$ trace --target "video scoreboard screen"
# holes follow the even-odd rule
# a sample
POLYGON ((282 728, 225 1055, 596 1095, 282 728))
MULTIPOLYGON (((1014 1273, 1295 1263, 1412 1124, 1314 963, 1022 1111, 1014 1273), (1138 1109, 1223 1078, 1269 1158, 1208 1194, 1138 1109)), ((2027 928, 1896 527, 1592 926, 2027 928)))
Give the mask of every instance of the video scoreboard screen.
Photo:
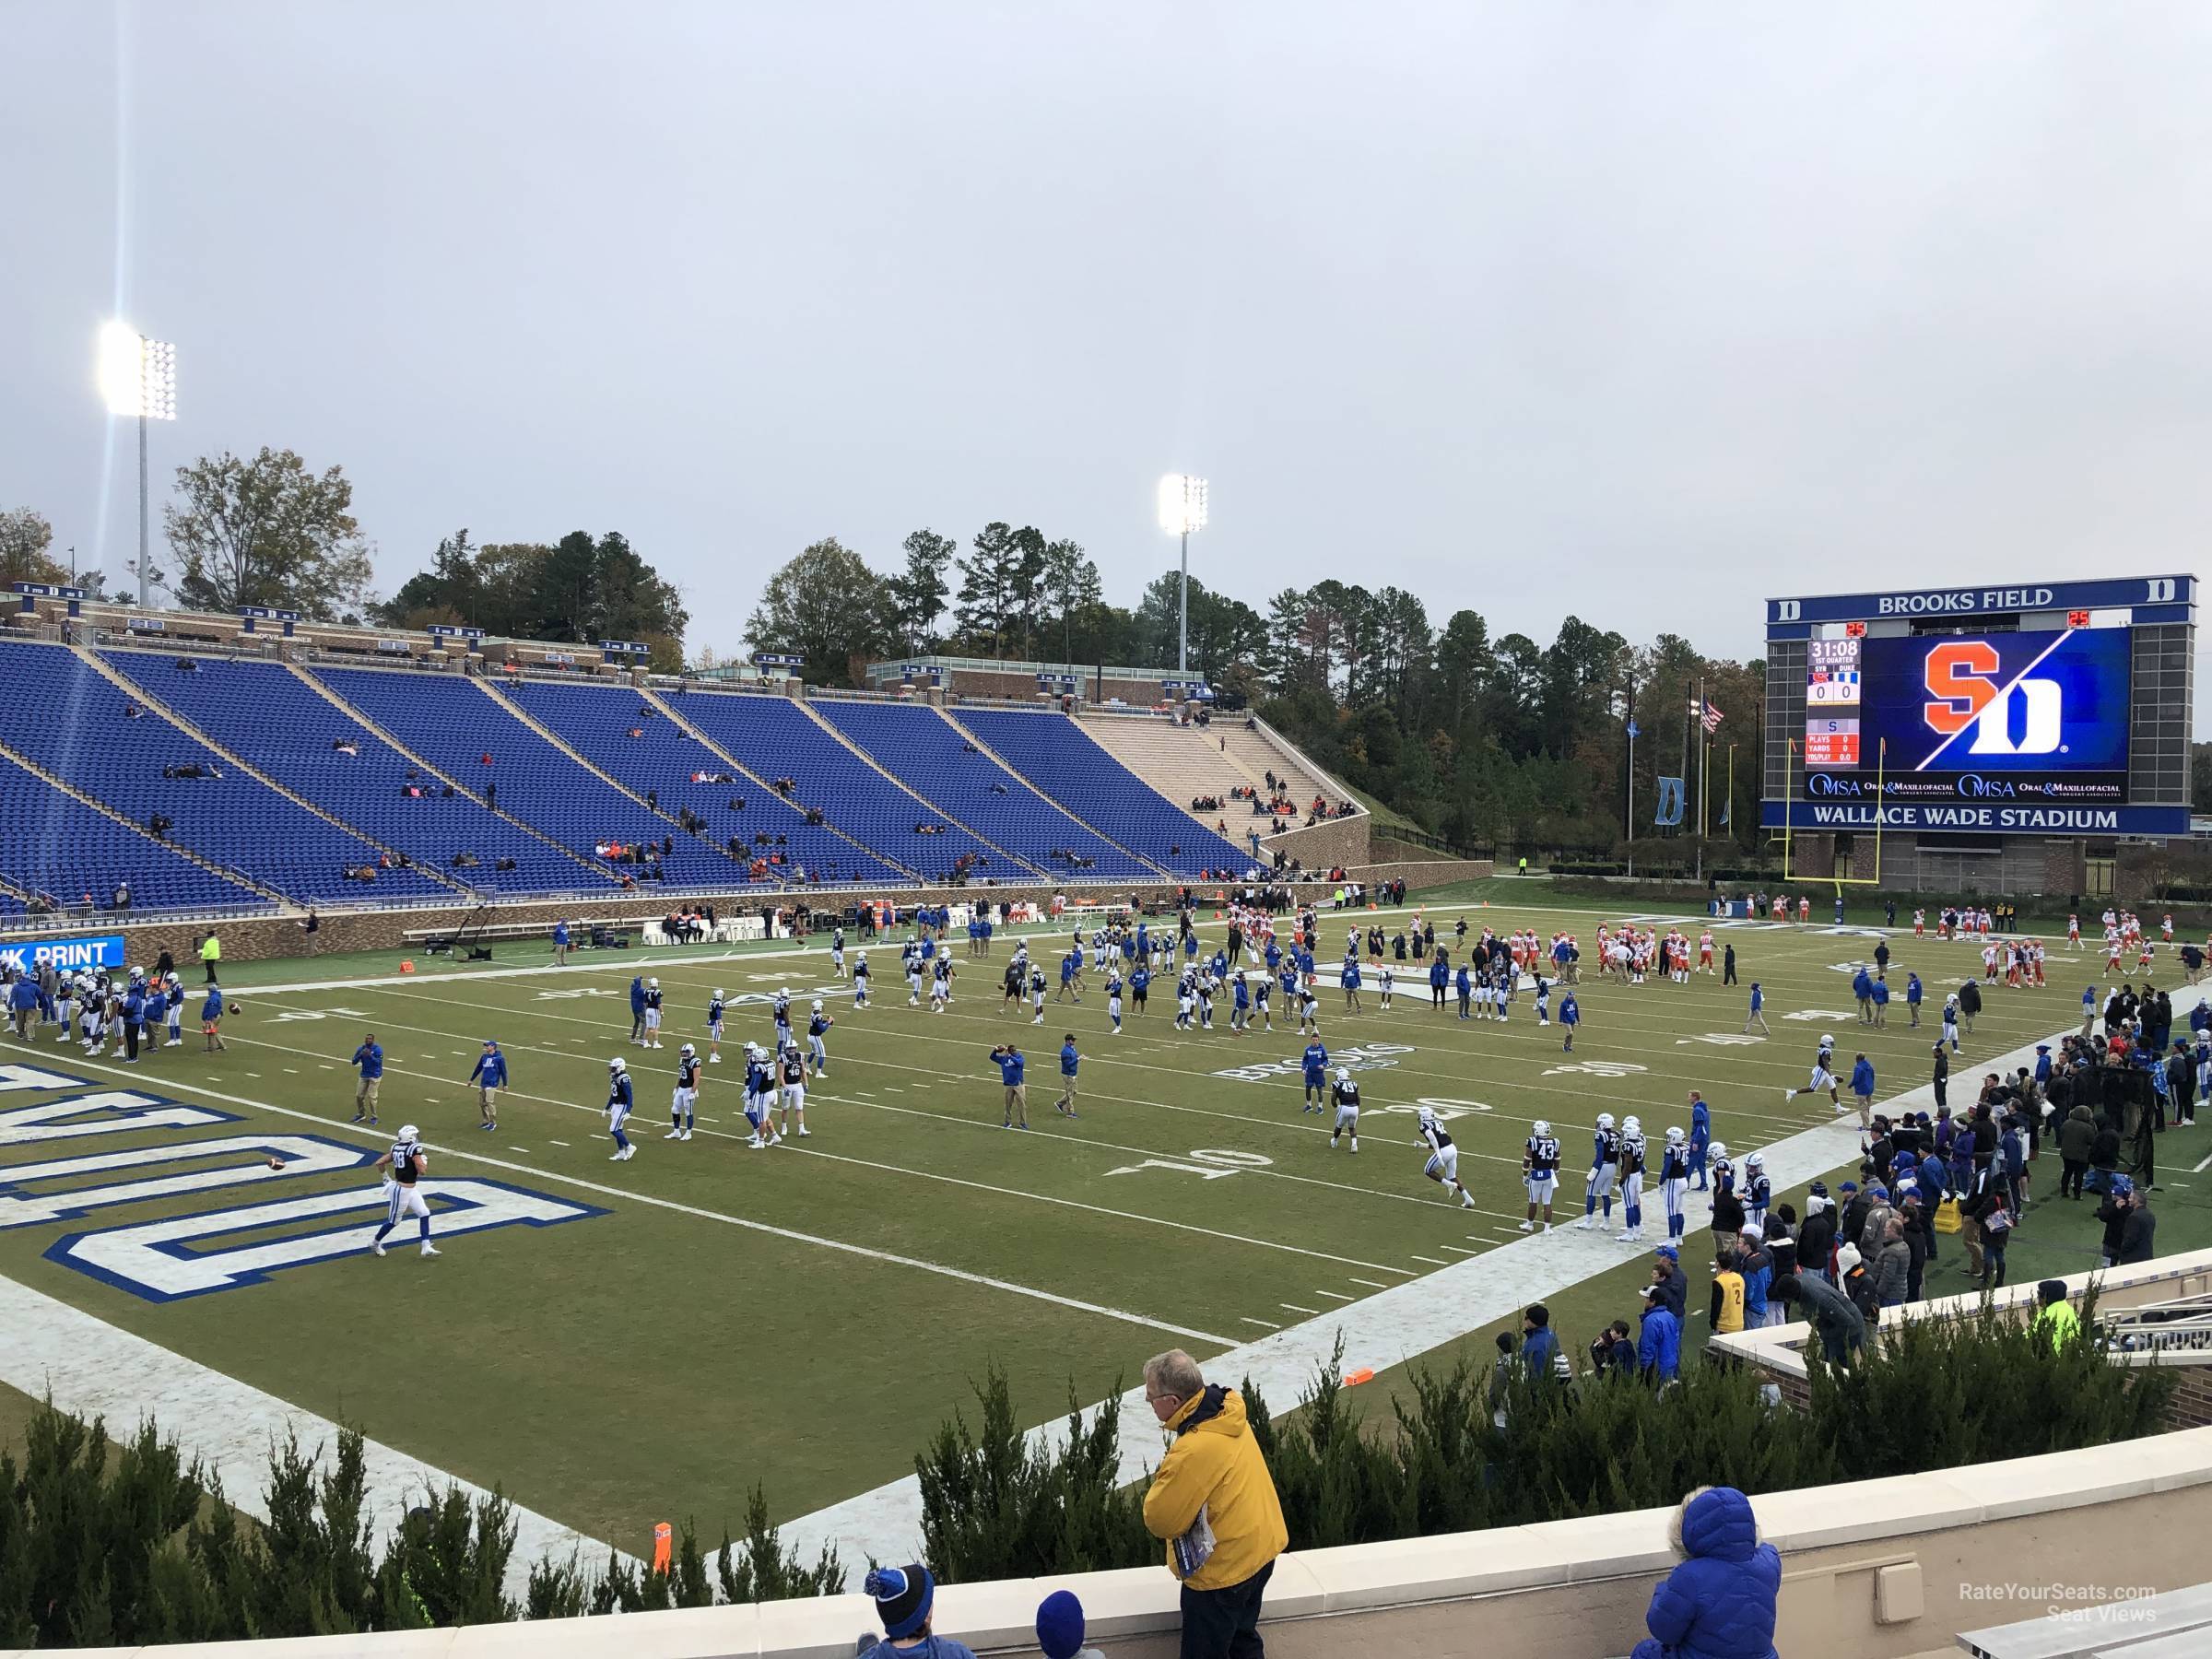
POLYGON ((1854 768, 1860 764, 1861 640, 1849 638, 1808 641, 1805 757, 1806 768, 1854 768))
POLYGON ((1807 641, 1805 763, 1807 777, 1880 771, 1886 795, 1893 799, 2010 798, 2029 795, 2083 801, 2119 801, 2125 793, 2128 748, 2129 640, 2125 629, 2068 629, 2051 632, 1827 639, 1807 641))
POLYGON ((1770 599, 1761 824, 1772 828, 2164 837, 2188 833, 2197 577, 2183 574, 1770 599))

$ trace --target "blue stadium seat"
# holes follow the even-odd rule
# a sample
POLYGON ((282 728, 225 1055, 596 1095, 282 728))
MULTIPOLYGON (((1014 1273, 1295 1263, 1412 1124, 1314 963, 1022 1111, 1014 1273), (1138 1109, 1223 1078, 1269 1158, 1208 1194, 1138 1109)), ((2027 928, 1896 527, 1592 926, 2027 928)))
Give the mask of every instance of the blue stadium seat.
POLYGON ((1241 871, 1253 865, 1253 853, 1195 821, 1184 810, 1159 794, 1089 736, 1075 720, 1056 712, 962 707, 954 711, 955 717, 992 750, 1056 800, 1113 841, 1182 877, 1195 877, 1205 869, 1241 871))
POLYGON ((795 702, 780 695, 688 691, 671 698, 671 706, 709 739, 763 781, 792 780, 796 803, 821 811, 827 822, 929 881, 1010 882, 1030 877, 1031 870, 957 824, 948 823, 942 809, 915 798, 841 743, 795 702))
POLYGON ((971 745, 966 736, 932 707, 825 697, 813 705, 817 712, 862 747, 888 771, 951 817, 999 846, 1057 877, 1116 880, 1157 879, 1158 872, 1094 831, 971 745))
MULTIPOLYGON (((836 832, 848 825, 826 813, 827 824, 810 824, 802 807, 823 804, 801 790, 796 806, 759 783, 713 781, 728 769, 712 750, 689 736, 633 689, 524 680, 503 688, 515 702, 595 765, 631 790, 656 797, 663 812, 686 808, 706 824, 705 838, 727 845, 734 837, 746 858, 777 856, 825 882, 904 883, 908 878, 871 851, 836 832)), ((688 719, 706 704, 769 700, 709 694, 677 694, 673 703, 688 719)), ((873 837, 860 836, 877 850, 888 843, 873 837)))
MULTIPOLYGON (((508 895, 613 891, 612 879, 595 861, 582 863, 459 793, 446 797, 433 778, 410 778, 411 763, 280 663, 194 658, 189 673, 168 655, 115 650, 105 659, 183 717, 293 791, 421 865, 437 866, 470 889, 508 895), (455 866, 452 860, 464 853, 477 859, 473 865, 455 866), (502 859, 514 863, 512 871, 497 868, 502 859)), ((355 902, 384 893, 389 873, 381 873, 373 886, 351 888, 355 902)))
MULTIPOLYGON (((50 896, 65 908, 85 905, 105 912, 119 882, 129 883, 133 912, 274 907, 264 895, 213 872, 98 812, 12 762, 0 761, 0 868, 16 886, 50 896)), ((13 909, 24 908, 8 894, 13 909)))
MULTIPOLYGON (((301 902, 359 901, 363 888, 344 873, 377 862, 379 849, 249 776, 184 731, 149 710, 132 716, 130 696, 65 647, 30 641, 0 641, 0 677, 11 688, 7 742, 26 758, 143 827, 158 813, 171 820, 167 833, 176 843, 301 902), (196 770, 197 776, 174 776, 179 770, 196 770)), ((416 870, 394 870, 375 884, 378 898, 414 900, 451 896, 451 889, 416 870)))

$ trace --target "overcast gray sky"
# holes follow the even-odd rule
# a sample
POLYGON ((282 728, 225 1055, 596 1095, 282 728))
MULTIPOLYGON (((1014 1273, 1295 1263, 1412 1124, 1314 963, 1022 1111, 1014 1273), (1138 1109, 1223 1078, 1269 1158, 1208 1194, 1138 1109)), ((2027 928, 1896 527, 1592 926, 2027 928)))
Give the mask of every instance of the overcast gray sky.
POLYGON ((1670 629, 1713 651, 1756 655, 1768 593, 2196 571, 2212 504, 2212 9, 2196 4, 1864 6, 1112 4, 145 4, 0 0, 11 75, 0 118, 7 234, 0 251, 0 505, 36 505, 83 559, 117 571, 135 542, 135 453, 97 405, 91 341, 112 312, 179 345, 182 419, 156 436, 157 474, 205 452, 280 445, 347 470, 387 590, 458 525, 488 541, 618 528, 688 589, 693 644, 735 649, 766 568, 830 534, 888 570, 912 527, 961 536, 998 516, 1082 541, 1124 604, 1172 558, 1152 518, 1160 472, 1209 475, 1216 522, 1193 545, 1197 574, 1250 600, 1327 575, 1397 584, 1547 641, 1568 609, 1640 640, 1670 629))

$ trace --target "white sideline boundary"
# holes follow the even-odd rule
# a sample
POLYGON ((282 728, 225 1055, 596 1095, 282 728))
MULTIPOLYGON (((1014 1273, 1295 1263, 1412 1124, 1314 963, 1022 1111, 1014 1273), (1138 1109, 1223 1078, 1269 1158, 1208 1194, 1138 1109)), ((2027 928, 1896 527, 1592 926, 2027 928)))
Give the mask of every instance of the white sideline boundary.
MULTIPOLYGON (((51 1391, 56 1407, 88 1418, 106 1417, 113 1434, 124 1434, 149 1417, 221 1479, 228 1501, 260 1521, 268 1520, 265 1491, 271 1447, 295 1432, 325 1474, 335 1470, 339 1427, 327 1419, 0 1275, 0 1381, 36 1398, 51 1391)), ((370 1514, 380 1544, 394 1535, 407 1512, 432 1489, 458 1486, 475 1500, 490 1495, 483 1489, 372 1439, 364 1442, 370 1514)), ((525 1595, 530 1569, 543 1555, 561 1559, 579 1551, 587 1566, 604 1559, 609 1547, 518 1504, 512 1511, 517 1536, 505 1578, 505 1592, 519 1602, 525 1595)))
MULTIPOLYGON (((1606 1233, 1558 1223, 1550 1232, 1527 1235, 1405 1284, 1376 1292, 1349 1306, 1201 1359, 1209 1377, 1238 1386, 1249 1377, 1277 1411, 1295 1406, 1318 1369, 1327 1364, 1341 1334, 1346 1369, 1386 1369, 1411 1360, 1627 1262, 1648 1260, 1664 1230, 1644 1245, 1624 1248, 1606 1233)), ((834 1544, 847 1561, 914 1559, 921 1544, 922 1512, 918 1477, 909 1476, 789 1523, 782 1529, 785 1541, 808 1559, 825 1543, 834 1544)), ((1858 1126, 1855 1109, 1762 1148, 1776 1193, 1810 1182, 1856 1160, 1858 1126)), ((1085 1423, 1110 1407, 1119 1412, 1120 1480, 1146 1479, 1165 1444, 1140 1384, 1118 1398, 1084 1408, 1085 1423)), ((1885 1113, 1934 1109, 1933 1082, 1882 1100, 1885 1113)), ((1058 1447, 1066 1438, 1066 1418, 1061 1417, 1029 1430, 1026 1441, 1032 1452, 1058 1447)), ((1973 1063, 1976 1070, 2009 1070, 2034 1064, 2036 1043, 1973 1063)), ((2178 1018, 2208 995, 2206 989, 2184 989, 2173 998, 2178 1018)), ((2052 1045, 2078 1030, 2078 1021, 2042 1040, 2052 1045)))

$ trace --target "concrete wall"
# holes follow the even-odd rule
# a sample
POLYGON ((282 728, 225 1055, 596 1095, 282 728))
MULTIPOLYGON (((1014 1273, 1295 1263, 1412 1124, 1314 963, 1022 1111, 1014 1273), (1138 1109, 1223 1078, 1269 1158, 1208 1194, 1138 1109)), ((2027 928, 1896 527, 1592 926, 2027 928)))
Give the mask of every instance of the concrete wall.
MULTIPOLYGON (((2212 1503, 2212 1428, 2114 1446, 1763 1497, 1756 1501, 1763 1535, 1784 1558, 1776 1645, 1781 1653, 1836 1659, 1895 1659, 1945 1650, 1959 1631, 2039 1616, 2084 1597, 2176 1590, 2203 1580, 2202 1522, 2212 1503)), ((1417 1654, 1426 1659, 1580 1659, 1627 1653, 1640 1637, 1652 1587, 1677 1561, 1667 1542, 1670 1509, 1291 1554, 1278 1559, 1264 1611, 1268 1650, 1287 1659, 1339 1659, 1344 1653, 1417 1654)), ((164 1659, 503 1659, 526 1654, 535 1659, 844 1659, 874 1620, 871 1602, 853 1594, 821 1600, 360 1638, 159 1649, 164 1659)), ((1176 1591, 1164 1568, 945 1587, 937 1597, 935 1629, 983 1653, 1035 1653, 1033 1612, 1044 1594, 1068 1587, 1084 1602, 1092 1642, 1118 1659, 1166 1659, 1176 1652, 1176 1591)), ((76 1650, 86 1659, 151 1659, 153 1650, 76 1650)))
POLYGON ((1262 838, 1261 847, 1270 862, 1277 852, 1300 861, 1307 870, 1321 870, 1340 865, 1347 866, 1363 864, 1371 859, 1371 816, 1362 812, 1348 818, 1330 819, 1262 838))
MULTIPOLYGON (((2111 1312, 2179 1299, 2212 1295, 2212 1249, 2163 1257, 2137 1265, 2077 1273, 2063 1279, 2076 1303, 2093 1284, 2097 1288, 2100 1312, 2111 1312)), ((1811 1338, 1809 1325, 1798 1324, 1758 1328, 1712 1337, 1712 1347, 1749 1366, 1780 1386, 1785 1398, 1801 1405, 1810 1399, 1805 1350, 1811 1338)), ((1979 1291, 1928 1300, 1885 1312, 1873 1337, 1877 1344, 1905 1324, 1927 1319, 1955 1319, 1973 1315, 1983 1304, 1979 1291)), ((2197 1377, 2185 1378, 2170 1421, 2176 1428, 2194 1428, 2212 1421, 2212 1368, 2197 1377)), ((2011 1283, 1991 1294, 1990 1303, 2011 1318, 2032 1318, 2038 1294, 2036 1281, 2011 1283)))
MULTIPOLYGON (((1401 878, 1408 882, 1409 895, 1422 888, 1466 880, 1489 878, 1496 871, 1492 861, 1446 858, 1430 858, 1413 861, 1389 860, 1351 866, 1349 873, 1355 878, 1369 884, 1401 878)), ((1532 887, 1531 903, 1543 902, 1545 890, 1532 887)))

